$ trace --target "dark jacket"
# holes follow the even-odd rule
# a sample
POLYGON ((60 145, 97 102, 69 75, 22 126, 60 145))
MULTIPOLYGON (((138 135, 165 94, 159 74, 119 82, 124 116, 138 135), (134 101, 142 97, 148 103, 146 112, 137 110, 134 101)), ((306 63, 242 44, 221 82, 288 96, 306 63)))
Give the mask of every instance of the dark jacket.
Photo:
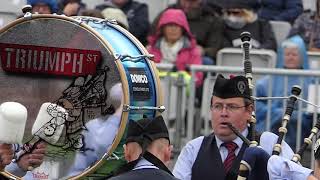
MULTIPOLYGON (((149 31, 150 23, 149 25, 149 20, 148 5, 144 3, 137 2, 132 0, 128 0, 128 1, 124 6, 120 8, 126 15, 128 20, 129 26, 129 32, 133 34, 141 43, 145 45, 147 41, 147 36, 149 31)), ((110 1, 111 0, 107 1, 102 4, 96 6, 96 10, 97 9, 101 11, 108 7, 114 7, 110 1)))
POLYGON ((260 0, 261 2, 261 7, 258 13, 259 18, 262 18, 267 20, 286 21, 292 23, 293 23, 296 18, 303 12, 303 8, 302 1, 300 0, 260 0))
MULTIPOLYGON (((236 158, 233 162, 232 166, 229 172, 225 173, 219 149, 217 146, 216 139, 213 133, 211 135, 205 136, 202 143, 196 159, 193 165, 192 170, 192 180, 210 180, 214 179, 221 180, 225 179, 226 180, 236 180, 238 175, 240 163, 246 148, 249 146, 244 142, 236 158)), ((256 132, 255 138, 259 143, 261 134, 256 132)), ((250 132, 246 138, 250 139, 251 133, 250 132)))
POLYGON ((168 173, 162 170, 158 169, 153 169, 149 168, 151 169, 144 169, 132 170, 128 172, 112 178, 109 179, 111 180, 179 180, 168 173))
POLYGON ((224 27, 226 27, 224 33, 224 47, 241 47, 237 45, 232 44, 234 43, 232 42, 240 38, 240 34, 245 31, 247 31, 251 33, 252 38, 260 44, 258 47, 254 45, 253 46, 254 48, 263 49, 267 49, 276 50, 277 45, 276 44, 275 36, 270 24, 268 21, 258 19, 252 23, 248 24, 246 24, 243 28, 239 29, 234 29, 227 26, 224 27))

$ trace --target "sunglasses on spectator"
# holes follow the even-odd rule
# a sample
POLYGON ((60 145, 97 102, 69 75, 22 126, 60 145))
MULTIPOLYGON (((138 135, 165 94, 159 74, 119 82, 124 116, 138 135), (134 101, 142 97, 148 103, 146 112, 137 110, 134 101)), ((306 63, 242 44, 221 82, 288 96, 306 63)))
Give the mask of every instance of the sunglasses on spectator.
POLYGON ((224 11, 229 15, 237 15, 242 14, 242 11, 238 10, 226 10, 228 11, 224 11))

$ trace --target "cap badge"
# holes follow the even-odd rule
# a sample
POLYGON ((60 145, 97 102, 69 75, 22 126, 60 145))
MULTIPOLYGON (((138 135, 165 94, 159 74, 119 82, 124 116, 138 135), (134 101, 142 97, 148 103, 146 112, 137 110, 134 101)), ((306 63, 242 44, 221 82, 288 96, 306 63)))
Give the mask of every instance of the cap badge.
POLYGON ((243 81, 239 81, 237 84, 237 87, 241 94, 243 94, 245 90, 246 87, 244 82, 243 81))

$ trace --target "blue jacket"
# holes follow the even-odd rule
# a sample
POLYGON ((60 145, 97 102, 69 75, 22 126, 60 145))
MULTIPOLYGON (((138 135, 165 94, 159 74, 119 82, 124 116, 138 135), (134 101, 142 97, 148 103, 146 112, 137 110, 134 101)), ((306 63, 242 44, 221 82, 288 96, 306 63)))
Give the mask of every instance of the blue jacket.
POLYGON ((296 18, 303 12, 303 8, 302 1, 300 0, 259 0, 261 3, 261 7, 258 13, 259 17, 267 20, 286 21, 292 23, 293 23, 296 18))
MULTIPOLYGON (((273 84, 272 89, 272 97, 280 97, 287 96, 291 95, 291 87, 295 85, 299 85, 300 87, 300 82, 303 81, 301 97, 306 100, 308 96, 308 85, 312 83, 312 78, 301 78, 298 76, 288 76, 287 92, 284 92, 285 80, 285 76, 276 75, 272 76, 266 76, 256 82, 256 97, 268 97, 268 86, 270 78, 273 84)), ((284 113, 284 109, 283 100, 271 100, 271 130, 276 133, 278 133, 278 129, 281 124, 284 113)), ((264 131, 266 127, 265 126, 267 115, 268 106, 267 105, 267 101, 256 101, 256 108, 257 130, 260 131, 264 131)), ((289 122, 287 126, 288 132, 286 135, 286 142, 293 148, 295 148, 296 140, 296 131, 298 115, 297 111, 294 111, 289 122)), ((298 45, 300 54, 303 60, 302 65, 302 69, 310 69, 306 50, 303 40, 300 36, 295 36, 287 40, 292 42, 298 45)), ((312 123, 312 118, 303 113, 302 118, 302 137, 306 136, 310 132, 309 130, 312 123)), ((282 45, 278 50, 278 56, 276 68, 284 68, 284 51, 282 45)), ((305 106, 305 102, 301 105, 305 106)))

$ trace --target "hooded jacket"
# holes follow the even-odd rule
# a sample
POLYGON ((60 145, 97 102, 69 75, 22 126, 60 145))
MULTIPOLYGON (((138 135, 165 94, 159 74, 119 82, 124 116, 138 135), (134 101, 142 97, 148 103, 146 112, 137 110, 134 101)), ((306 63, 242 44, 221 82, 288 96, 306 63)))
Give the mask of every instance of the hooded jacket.
MULTIPOLYGON (((276 97, 291 96, 291 87, 295 85, 300 85, 302 81, 302 92, 300 96, 304 99, 307 99, 308 95, 308 85, 312 83, 312 78, 301 78, 301 76, 288 76, 287 90, 288 91, 284 92, 285 80, 285 76, 276 75, 272 76, 267 76, 257 81, 256 90, 256 97, 268 97, 268 86, 270 79, 272 82, 272 97, 276 97)), ((271 100, 271 130, 276 132, 274 133, 278 133, 278 128, 281 124, 284 113, 284 109, 283 100, 271 100)), ((265 124, 267 116, 267 109, 268 111, 267 101, 256 101, 256 110, 257 128, 260 132, 265 130, 265 124)), ((293 148, 295 148, 296 142, 296 132, 298 116, 296 109, 293 112, 293 113, 287 126, 288 131, 286 135, 286 142, 293 148)), ((303 40, 300 36, 294 36, 286 41, 292 42, 298 45, 299 53, 301 57, 302 63, 301 61, 302 69, 310 69, 308 60, 307 53, 303 40)), ((310 131, 312 121, 307 115, 303 113, 302 116, 302 136, 304 137, 311 132, 310 131)), ((282 69, 286 67, 284 67, 284 48, 282 45, 278 50, 278 56, 276 68, 282 69)), ((305 106, 304 102, 302 105, 305 106)))
MULTIPOLYGON (((183 28, 184 34, 187 38, 187 41, 184 42, 182 49, 178 52, 175 63, 177 70, 181 71, 185 71, 188 69, 187 66, 193 64, 202 64, 200 51, 197 47, 196 41, 191 32, 185 15, 182 10, 174 9, 167 9, 161 16, 157 25, 156 32, 152 35, 148 37, 149 46, 148 51, 155 56, 153 60, 157 63, 160 63, 162 59, 162 54, 160 48, 160 41, 162 37, 162 33, 161 32, 163 27, 168 24, 176 24, 183 28)), ((196 75, 197 79, 196 82, 197 86, 202 84, 203 75, 201 72, 197 72, 196 75)))
POLYGON ((27 0, 27 4, 33 6, 37 4, 42 3, 46 4, 50 7, 51 11, 51 13, 56 13, 58 10, 58 4, 56 0, 27 0))

